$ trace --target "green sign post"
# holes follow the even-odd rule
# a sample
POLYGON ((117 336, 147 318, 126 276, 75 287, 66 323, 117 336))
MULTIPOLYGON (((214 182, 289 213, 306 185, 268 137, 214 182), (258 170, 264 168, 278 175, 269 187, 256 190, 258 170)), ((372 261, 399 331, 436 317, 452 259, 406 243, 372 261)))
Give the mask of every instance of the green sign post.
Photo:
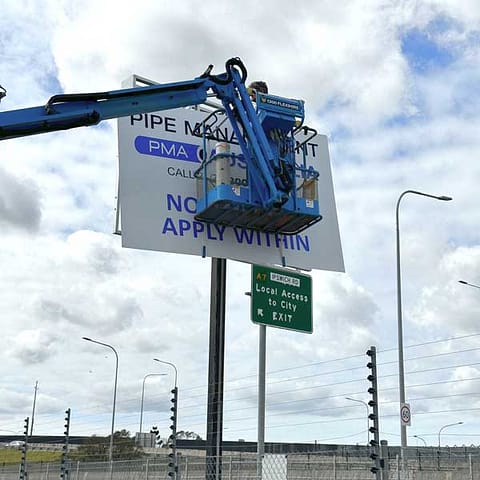
POLYGON ((276 269, 252 264, 251 313, 251 320, 255 323, 303 332, 312 333, 312 288, 310 276, 284 269, 276 269))

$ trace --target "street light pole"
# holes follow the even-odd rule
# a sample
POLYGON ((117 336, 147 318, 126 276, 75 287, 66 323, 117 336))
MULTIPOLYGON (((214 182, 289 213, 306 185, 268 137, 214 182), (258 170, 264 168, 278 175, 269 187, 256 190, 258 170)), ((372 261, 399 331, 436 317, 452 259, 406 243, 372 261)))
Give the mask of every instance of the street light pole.
POLYGON ((145 382, 148 377, 155 376, 164 376, 167 374, 161 373, 152 373, 145 375, 143 379, 142 390, 141 400, 140 419, 139 431, 140 435, 142 433, 143 417, 144 396, 145 386, 145 382))
POLYGON ((87 337, 82 337, 84 340, 104 346, 111 349, 114 352, 116 360, 115 374, 114 387, 113 402, 112 413, 111 432, 109 450, 109 461, 112 462, 113 460, 113 443, 114 431, 115 419, 116 397, 117 391, 118 369, 118 354, 114 347, 108 344, 98 341, 92 339, 87 337))
POLYGON ((34 391, 33 405, 32 410, 32 414, 30 428, 30 437, 34 436, 33 435, 33 430, 35 414, 36 402, 38 387, 38 379, 35 384, 34 391))
MULTIPOLYGON (((405 402, 404 358, 403 351, 403 336, 402 313, 401 290, 400 240, 399 217, 399 208, 402 198, 409 193, 444 201, 449 201, 453 198, 446 196, 437 196, 414 190, 405 190, 399 197, 396 206, 396 255, 397 277, 397 318, 398 340, 399 377, 400 409, 405 402)), ((407 445, 407 437, 406 426, 401 422, 401 444, 403 450, 407 445)))
POLYGON ((438 433, 438 447, 440 450, 441 442, 441 434, 442 430, 448 427, 454 426, 456 425, 460 425, 464 423, 463 421, 462 421, 454 423, 445 425, 441 427, 438 433))
POLYGON ((370 443, 370 438, 369 434, 370 432, 369 427, 370 429, 369 416, 369 407, 367 403, 365 401, 349 397, 345 397, 346 400, 348 400, 356 402, 361 403, 364 405, 365 405, 367 413, 367 445, 371 444, 370 443))

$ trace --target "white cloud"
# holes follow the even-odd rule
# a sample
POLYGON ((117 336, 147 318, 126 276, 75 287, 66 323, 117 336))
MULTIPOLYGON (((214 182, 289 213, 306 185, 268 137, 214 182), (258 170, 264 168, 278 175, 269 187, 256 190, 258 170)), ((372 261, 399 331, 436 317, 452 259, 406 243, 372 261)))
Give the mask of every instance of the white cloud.
POLYGON ((36 363, 43 363, 56 353, 55 347, 58 340, 57 336, 54 334, 38 328, 34 330, 26 330, 22 331, 12 339, 10 345, 7 349, 7 355, 11 357, 16 357, 25 364, 36 363))
POLYGON ((0 168, 0 226, 2 226, 4 231, 8 231, 9 228, 22 228, 28 231, 36 231, 39 227, 41 216, 41 208, 40 193, 38 187, 29 179, 23 179, 17 178, 0 168))
POLYGON ((477 292, 475 288, 459 284, 458 280, 468 279, 469 283, 477 284, 478 273, 480 262, 480 247, 461 247, 447 253, 443 258, 436 271, 436 282, 422 290, 418 303, 412 313, 413 318, 423 327, 452 328, 456 333, 475 332, 477 328, 480 311, 480 305, 477 292))

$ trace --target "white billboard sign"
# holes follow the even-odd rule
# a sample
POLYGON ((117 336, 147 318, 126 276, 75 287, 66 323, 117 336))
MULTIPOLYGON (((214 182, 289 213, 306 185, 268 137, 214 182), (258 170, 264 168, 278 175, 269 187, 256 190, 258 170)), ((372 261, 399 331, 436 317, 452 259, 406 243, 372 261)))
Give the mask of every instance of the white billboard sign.
MULTIPOLYGON (((319 203, 323 219, 318 223, 296 235, 281 235, 199 222, 194 219, 196 208, 196 181, 194 174, 200 165, 201 152, 204 147, 210 152, 218 141, 231 141, 231 151, 240 151, 227 120, 221 127, 217 139, 209 140, 204 144, 202 139, 194 134, 195 126, 202 122, 208 113, 192 109, 182 108, 150 114, 141 114, 118 119, 119 155, 119 200, 121 216, 122 246, 131 248, 232 259, 251 263, 289 266, 308 270, 313 269, 344 271, 343 257, 340 240, 328 150, 327 137, 318 134, 307 142, 307 163, 319 171, 319 203)), ((231 167, 232 183, 245 181, 245 166, 239 158, 231 167)))

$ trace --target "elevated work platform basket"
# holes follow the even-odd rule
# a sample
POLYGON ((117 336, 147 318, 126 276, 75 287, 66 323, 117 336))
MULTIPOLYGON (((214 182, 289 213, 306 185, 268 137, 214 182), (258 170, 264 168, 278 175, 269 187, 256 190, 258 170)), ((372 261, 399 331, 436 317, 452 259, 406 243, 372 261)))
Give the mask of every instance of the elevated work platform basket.
POLYGON ((255 191, 254 181, 247 165, 240 173, 235 169, 235 176, 231 175, 231 165, 235 164, 235 154, 217 154, 202 164, 195 174, 197 183, 197 212, 194 218, 200 221, 234 227, 246 228, 264 232, 289 235, 296 234, 321 220, 318 198, 318 175, 312 175, 312 171, 296 165, 294 187, 290 193, 286 202, 280 206, 263 206, 255 191))

